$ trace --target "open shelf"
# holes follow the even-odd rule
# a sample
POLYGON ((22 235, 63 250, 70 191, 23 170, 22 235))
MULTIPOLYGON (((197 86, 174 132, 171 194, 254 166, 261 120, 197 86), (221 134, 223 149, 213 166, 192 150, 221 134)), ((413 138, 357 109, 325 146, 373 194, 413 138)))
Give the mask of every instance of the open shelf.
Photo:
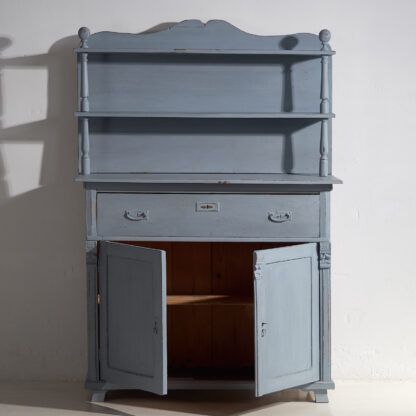
POLYGON ((220 305, 234 305, 238 306, 249 305, 253 305, 253 298, 240 296, 222 295, 167 295, 167 304, 168 306, 203 305, 211 306, 220 305))
POLYGON ((269 184, 281 185, 283 184, 294 185, 316 185, 339 184, 343 182, 331 174, 327 176, 294 174, 272 173, 257 174, 253 173, 242 174, 222 173, 217 174, 211 173, 135 173, 130 174, 104 173, 93 173, 88 175, 79 175, 75 180, 79 182, 110 183, 158 183, 165 184, 169 183, 182 184, 188 183, 195 184, 269 184))
POLYGON ((334 118, 335 114, 331 113, 293 112, 261 112, 257 113, 247 112, 223 112, 219 113, 209 112, 96 112, 86 111, 84 112, 76 112, 74 113, 76 117, 92 118, 99 117, 136 118, 229 118, 260 119, 264 118, 279 119, 325 119, 334 118))
POLYGON ((333 55, 337 52, 330 50, 287 50, 235 49, 179 49, 181 48, 173 49, 162 49, 128 48, 111 48, 107 49, 101 48, 76 48, 73 50, 77 53, 112 54, 161 54, 193 54, 200 55, 198 54, 221 55, 273 55, 306 56, 328 56, 333 55))

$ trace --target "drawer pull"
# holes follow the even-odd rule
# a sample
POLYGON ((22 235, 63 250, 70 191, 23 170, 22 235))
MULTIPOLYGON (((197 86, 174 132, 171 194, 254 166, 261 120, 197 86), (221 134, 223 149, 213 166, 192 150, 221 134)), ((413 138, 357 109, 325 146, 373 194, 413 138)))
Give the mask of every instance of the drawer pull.
POLYGON ((290 211, 283 211, 281 212, 276 210, 268 213, 268 219, 273 222, 278 223, 280 223, 292 220, 292 212, 290 211))
POLYGON ((220 206, 219 202, 197 202, 196 205, 196 211, 199 212, 219 212, 220 208, 220 206))
POLYGON ((142 211, 134 211, 126 210, 124 216, 128 219, 132 221, 137 221, 148 220, 149 218, 149 212, 148 210, 142 211))

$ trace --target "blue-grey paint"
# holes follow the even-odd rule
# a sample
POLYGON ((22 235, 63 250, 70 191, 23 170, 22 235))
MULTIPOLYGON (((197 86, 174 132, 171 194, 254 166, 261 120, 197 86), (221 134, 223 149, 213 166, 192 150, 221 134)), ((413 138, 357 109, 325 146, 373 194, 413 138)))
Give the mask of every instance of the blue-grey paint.
POLYGON ((84 175, 78 176, 76 180, 82 182, 92 182, 96 184, 101 182, 108 183, 121 183, 119 184, 131 183, 146 184, 144 183, 161 184, 197 184, 201 185, 210 184, 224 185, 235 184, 245 184, 249 186, 253 184, 262 185, 268 184, 275 185, 318 185, 337 184, 342 183, 339 179, 333 176, 322 177, 313 175, 283 174, 260 174, 256 173, 246 174, 229 174, 206 174, 196 173, 184 174, 180 173, 166 173, 162 174, 158 173, 122 174, 108 174, 108 173, 84 175))
POLYGON ((97 200, 97 235, 102 238, 113 239, 117 236, 133 237, 137 235, 144 237, 207 237, 224 238, 229 237, 240 238, 292 238, 301 237, 308 238, 319 237, 319 195, 240 195, 194 194, 190 195, 178 194, 138 194, 98 193, 97 200), (219 210, 205 212, 197 209, 200 203, 218 204, 219 210), (292 213, 287 221, 279 222, 274 221, 271 217, 288 212, 292 213))
POLYGON ((167 394, 167 358, 166 323, 166 260, 164 251, 124 245, 119 243, 103 242, 100 246, 99 272, 100 276, 100 362, 101 380, 123 386, 132 387, 160 394, 167 394))
POLYGON ((268 393, 301 385, 319 380, 320 372, 319 345, 319 275, 316 244, 305 244, 289 247, 254 251, 255 326, 256 368, 256 395, 261 396, 268 393))
POLYGON ((292 387, 314 392, 316 402, 327 402, 327 389, 334 388, 330 368, 330 192, 334 184, 341 183, 332 173, 332 51, 329 45, 330 33, 325 29, 317 35, 303 33, 284 36, 258 36, 246 33, 223 21, 214 20, 205 24, 197 20, 188 20, 154 33, 132 34, 102 32, 91 35, 88 28, 79 29, 80 44, 77 49, 78 105, 79 181, 84 183, 86 195, 88 336, 88 370, 86 387, 93 391, 92 401, 103 401, 107 390, 137 388, 163 394, 170 388, 255 388, 257 395, 292 387), (163 251, 106 242, 96 243, 105 239, 145 241, 233 241, 305 242, 309 244, 258 251, 255 256, 256 314, 256 380, 218 381, 214 380, 170 379, 167 387, 165 273, 163 251))

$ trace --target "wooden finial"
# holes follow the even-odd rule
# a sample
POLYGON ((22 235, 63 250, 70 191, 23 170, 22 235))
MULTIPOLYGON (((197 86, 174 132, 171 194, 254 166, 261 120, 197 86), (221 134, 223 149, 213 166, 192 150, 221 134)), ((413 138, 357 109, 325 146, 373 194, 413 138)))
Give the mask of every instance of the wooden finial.
POLYGON ((85 27, 81 27, 78 32, 78 35, 81 40, 80 47, 83 48, 88 48, 87 43, 87 41, 90 35, 90 31, 89 28, 85 27))
POLYGON ((329 30, 325 29, 324 29, 320 31, 319 35, 319 39, 320 39, 322 43, 322 47, 321 50, 330 50, 328 43, 329 42, 331 38, 331 34, 329 30))

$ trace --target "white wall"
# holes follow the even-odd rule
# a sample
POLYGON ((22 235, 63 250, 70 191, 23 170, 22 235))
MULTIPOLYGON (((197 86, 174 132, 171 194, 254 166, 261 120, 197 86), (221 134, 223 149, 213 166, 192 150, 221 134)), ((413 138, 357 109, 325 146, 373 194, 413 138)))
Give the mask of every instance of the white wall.
POLYGON ((163 22, 174 22, 186 19, 224 19, 246 31, 262 35, 318 31, 328 27, 333 33, 331 44, 338 52, 334 59, 334 109, 337 114, 334 124, 334 173, 346 182, 333 192, 333 379, 416 379, 416 275, 414 271, 414 237, 416 230, 415 156, 416 140, 413 127, 416 105, 416 44, 416 1, 364 1, 192 0, 160 1, 116 0, 61 1, 53 0, 0 0, 0 58, 1 62, 0 107, 2 128, 0 140, 0 379, 83 379, 86 366, 86 318, 83 211, 84 196, 81 185, 72 182, 76 172, 76 122, 72 114, 75 107, 75 57, 71 50, 78 42, 75 36, 79 27, 85 25, 93 31, 139 32, 163 22))

